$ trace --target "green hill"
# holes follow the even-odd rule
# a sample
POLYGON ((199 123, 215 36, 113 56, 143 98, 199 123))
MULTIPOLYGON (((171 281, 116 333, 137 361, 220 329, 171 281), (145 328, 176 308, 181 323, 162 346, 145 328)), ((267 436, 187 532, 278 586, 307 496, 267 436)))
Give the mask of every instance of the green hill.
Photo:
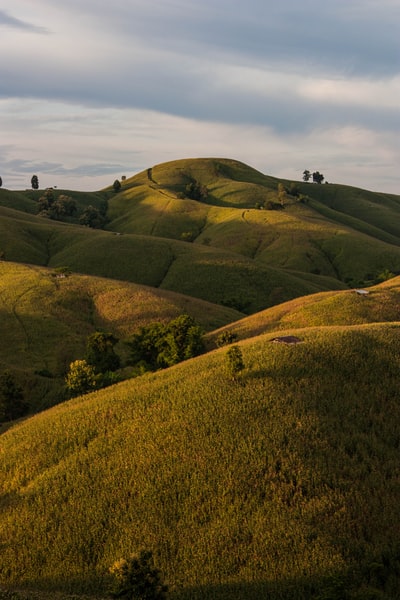
POLYGON ((221 349, 153 375, 147 375, 60 405, 10 429, 0 438, 1 544, 0 579, 5 585, 41 589, 104 594, 107 584, 107 568, 117 559, 144 547, 152 550, 175 598, 252 599, 395 598, 399 588, 398 476, 400 404, 398 380, 399 350, 399 323, 311 328, 291 331, 301 337, 302 343, 294 345, 274 344, 265 335, 240 343, 246 368, 239 382, 231 380, 225 371, 225 349, 221 349))
POLYGON ((284 301, 310 293, 374 283, 382 272, 400 273, 400 241, 398 228, 399 198, 332 184, 322 186, 302 183, 291 184, 264 175, 241 163, 226 159, 198 159, 175 161, 156 166, 124 181, 118 194, 111 189, 96 193, 61 192, 72 196, 78 207, 77 216, 63 223, 31 214, 41 192, 14 192, 0 190, 1 222, 0 253, 7 260, 54 267, 67 266, 77 272, 114 278, 171 290, 232 307, 250 314, 284 301), (106 231, 79 226, 79 216, 89 204, 106 210, 106 231), (281 194, 278 185, 284 185, 288 191, 281 194), (22 199, 26 195, 25 213, 22 199))
POLYGON ((0 371, 9 370, 15 373, 29 400, 30 410, 34 412, 64 399, 64 378, 70 362, 84 357, 87 337, 96 331, 111 332, 120 342, 117 349, 125 364, 128 350, 124 345, 137 330, 154 322, 166 322, 185 312, 193 317, 206 332, 238 319, 244 315, 235 310, 171 292, 115 280, 74 274, 66 277, 60 272, 46 268, 2 261, 0 265, 0 318, 1 324, 0 371))

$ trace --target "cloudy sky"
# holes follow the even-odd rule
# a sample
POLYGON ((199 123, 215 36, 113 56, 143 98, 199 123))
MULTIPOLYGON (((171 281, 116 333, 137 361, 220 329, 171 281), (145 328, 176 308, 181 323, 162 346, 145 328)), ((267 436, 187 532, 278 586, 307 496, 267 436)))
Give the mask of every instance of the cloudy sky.
POLYGON ((327 180, 382 191, 400 193, 400 0, 248 0, 244 2, 219 0, 0 0, 0 174, 5 188, 16 189, 29 187, 32 174, 38 174, 40 186, 87 190, 98 190, 124 175, 129 176, 157 163, 188 157, 226 157, 241 160, 267 174, 295 180, 301 179, 304 168, 321 171, 327 180))

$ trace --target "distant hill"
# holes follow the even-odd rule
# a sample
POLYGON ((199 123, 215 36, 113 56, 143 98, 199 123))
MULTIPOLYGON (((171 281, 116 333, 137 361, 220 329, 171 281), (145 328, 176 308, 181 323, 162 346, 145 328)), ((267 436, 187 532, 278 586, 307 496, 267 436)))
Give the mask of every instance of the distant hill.
POLYGON ((232 307, 248 314, 308 293, 375 283, 383 272, 400 273, 399 198, 332 184, 316 185, 299 182, 290 183, 266 176, 239 162, 226 159, 197 159, 176 161, 155 166, 124 181, 118 194, 111 189, 95 193, 61 192, 73 196, 79 208, 77 217, 65 224, 31 215, 41 192, 9 192, 0 189, 1 223, 0 253, 8 260, 54 267, 66 265, 76 272, 114 278, 171 290, 232 307), (105 203, 107 207, 105 232, 78 225, 78 216, 89 204, 98 207, 105 203), (279 184, 289 191, 282 196, 278 189, 279 184), (10 210, 14 204, 19 210, 10 210))

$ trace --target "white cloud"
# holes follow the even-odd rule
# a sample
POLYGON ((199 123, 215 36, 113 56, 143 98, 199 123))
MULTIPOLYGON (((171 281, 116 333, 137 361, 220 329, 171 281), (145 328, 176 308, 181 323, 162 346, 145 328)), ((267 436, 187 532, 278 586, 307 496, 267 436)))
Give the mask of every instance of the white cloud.
POLYGON ((5 186, 22 184, 31 165, 43 168, 43 181, 57 177, 59 186, 95 189, 107 184, 111 176, 128 175, 157 162, 188 156, 231 156, 271 174, 291 178, 307 167, 326 171, 326 179, 400 192, 400 177, 396 171, 400 160, 399 139, 400 74, 398 60, 398 28, 399 6, 397 1, 339 0, 327 4, 316 0, 282 0, 278 3, 253 0, 232 7, 231 0, 114 0, 113 4, 102 0, 8 0, 9 6, 0 13, 0 53, 8 59, 0 62, 0 171, 5 186), (91 176, 80 178, 85 169, 91 176))

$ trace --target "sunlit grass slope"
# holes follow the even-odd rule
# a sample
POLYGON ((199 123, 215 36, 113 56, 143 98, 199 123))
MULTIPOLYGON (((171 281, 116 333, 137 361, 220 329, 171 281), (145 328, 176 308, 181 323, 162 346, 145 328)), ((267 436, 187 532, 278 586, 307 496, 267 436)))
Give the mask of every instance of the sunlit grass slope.
POLYGON ((123 342, 141 327, 157 321, 166 322, 183 313, 190 314, 206 332, 243 316, 238 311, 175 293, 115 280, 75 274, 64 277, 52 269, 2 261, 0 265, 0 373, 7 368, 18 374, 18 380, 23 384, 25 394, 33 409, 54 403, 64 386, 63 379, 70 362, 84 356, 87 336, 97 330, 111 332, 121 341, 117 349, 124 354, 123 342))
POLYGON ((222 332, 228 330, 236 334, 239 339, 244 339, 268 332, 275 334, 282 330, 293 328, 303 328, 333 325, 349 325, 385 322, 400 322, 400 277, 395 277, 387 281, 375 286, 368 288, 368 295, 359 294, 356 290, 337 291, 325 292, 295 299, 267 309, 216 330, 207 335, 208 344, 213 344, 222 332))
MULTIPOLYGON (((375 193, 340 185, 315 185, 298 182, 297 186, 303 195, 303 202, 288 193, 284 201, 284 210, 259 210, 271 203, 281 209, 278 191, 278 179, 266 176, 242 163, 226 159, 197 159, 175 161, 155 166, 127 180, 120 193, 109 199, 110 228, 126 232, 179 239, 189 234, 194 243, 227 249, 253 259, 256 264, 265 264, 286 270, 325 275, 352 284, 373 280, 385 268, 399 273, 400 229, 399 225, 400 197, 375 193), (185 188, 189 181, 197 181, 207 187, 208 195, 199 202, 185 197, 185 188)), ((291 182, 284 182, 289 189, 291 182)))
POLYGON ((399 449, 400 443, 399 324, 388 324, 320 327, 299 330, 303 342, 294 346, 271 343, 269 334, 240 343, 246 368, 240 381, 232 381, 225 372, 225 348, 152 375, 147 375, 58 406, 10 429, 0 438, 1 540, 0 582, 20 588, 36 586, 103 593, 109 564, 143 547, 151 549, 172 591, 172 598, 226 600, 353 598, 396 598, 399 588, 399 449))

